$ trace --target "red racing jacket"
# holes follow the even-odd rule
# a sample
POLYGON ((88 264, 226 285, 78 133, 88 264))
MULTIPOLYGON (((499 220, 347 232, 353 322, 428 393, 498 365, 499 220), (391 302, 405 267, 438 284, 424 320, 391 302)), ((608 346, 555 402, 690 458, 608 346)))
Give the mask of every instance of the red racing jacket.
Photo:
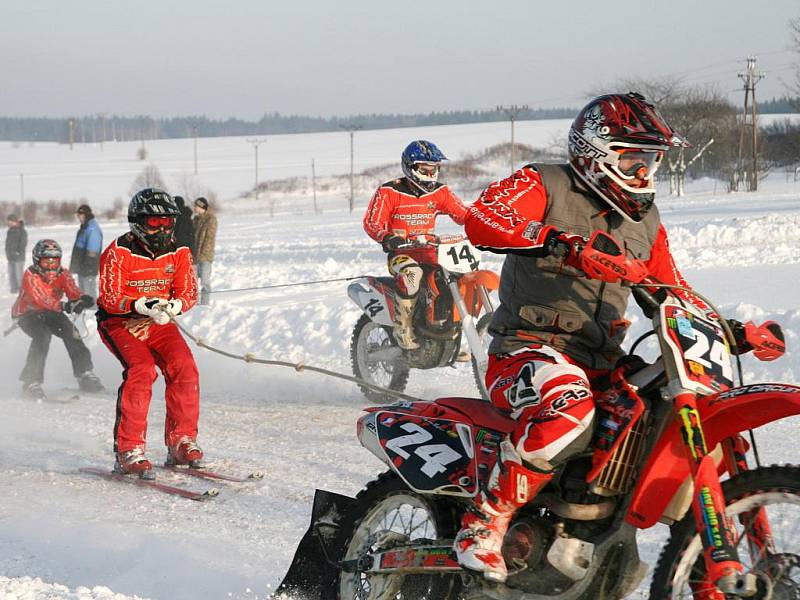
MULTIPOLYGON (((543 253, 547 235, 554 230, 553 226, 543 224, 548 208, 548 195, 539 172, 529 165, 521 169, 510 177, 491 184, 471 206, 465 224, 465 230, 470 240, 479 248, 500 253, 510 252, 536 256, 543 253)), ((670 251, 666 229, 660 224, 646 264, 651 275, 663 283, 690 287, 679 271, 670 251)), ((700 308, 707 310, 707 305, 694 296, 688 298, 686 294, 678 293, 700 308)))
POLYGON ((47 280, 31 266, 25 271, 18 297, 12 308, 12 318, 17 318, 29 312, 41 312, 45 311, 62 312, 61 302, 64 295, 70 300, 78 300, 82 294, 71 274, 67 269, 62 268, 55 279, 51 281, 47 280))
POLYGON ((190 249, 184 246, 172 248, 165 253, 155 256, 131 233, 126 233, 111 243, 101 255, 99 273, 99 290, 97 318, 98 322, 111 317, 125 317, 140 316, 134 311, 133 304, 141 297, 153 298, 178 299, 182 302, 182 312, 186 312, 197 303, 197 286, 190 249))
POLYGON ((380 242, 390 233, 407 238, 414 235, 433 234, 436 218, 439 214, 448 214, 458 225, 463 225, 467 214, 467 209, 449 188, 443 184, 438 184, 432 192, 423 193, 404 177, 387 182, 380 186, 373 196, 367 208, 363 221, 364 230, 373 240, 380 242))

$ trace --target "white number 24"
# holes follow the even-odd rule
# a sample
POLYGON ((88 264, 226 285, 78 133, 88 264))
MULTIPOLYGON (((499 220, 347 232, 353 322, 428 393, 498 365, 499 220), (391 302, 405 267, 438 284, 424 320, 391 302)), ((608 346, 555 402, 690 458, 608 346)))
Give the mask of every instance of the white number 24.
POLYGON ((433 439, 431 433, 414 423, 404 423, 400 427, 411 435, 400 436, 389 440, 385 447, 407 460, 410 456, 405 447, 413 445, 419 446, 412 452, 424 461, 421 471, 431 479, 438 473, 446 472, 446 465, 461 459, 461 455, 446 444, 437 444, 421 445, 433 439))

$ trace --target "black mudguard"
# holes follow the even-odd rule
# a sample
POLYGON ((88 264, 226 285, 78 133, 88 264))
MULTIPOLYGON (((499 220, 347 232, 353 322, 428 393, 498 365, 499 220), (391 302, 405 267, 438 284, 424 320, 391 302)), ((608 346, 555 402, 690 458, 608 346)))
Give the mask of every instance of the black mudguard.
POLYGON ((337 547, 340 527, 350 511, 354 499, 346 496, 318 489, 315 493, 310 526, 300 542, 287 574, 277 589, 273 597, 283 594, 291 595, 291 597, 306 600, 321 600, 331 597, 332 589, 337 573, 336 561, 340 560, 341 548, 337 547))

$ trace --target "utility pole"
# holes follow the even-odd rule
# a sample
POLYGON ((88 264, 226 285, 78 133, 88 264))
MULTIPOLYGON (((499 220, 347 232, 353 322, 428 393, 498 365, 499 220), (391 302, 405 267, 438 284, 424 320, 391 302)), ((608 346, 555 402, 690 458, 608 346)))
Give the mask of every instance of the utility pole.
POLYGON ((193 123, 192 126, 194 142, 194 174, 198 174, 198 139, 197 135, 198 131, 197 129, 197 125, 193 123))
POLYGON ((313 199, 314 213, 319 214, 317 202, 316 183, 315 164, 315 159, 312 158, 311 164, 312 174, 312 183, 313 199))
POLYGON ((510 159, 511 173, 513 173, 515 169, 515 127, 514 127, 516 119, 520 112, 529 110, 528 105, 521 105, 512 104, 514 105, 504 106, 499 105, 495 108, 498 112, 502 112, 510 119, 511 131, 511 148, 510 159))
POLYGON ((99 115, 101 122, 101 134, 100 147, 102 153, 104 150, 104 143, 106 139, 106 113, 100 113, 99 115))
POLYGON ((69 119, 68 123, 69 131, 69 142, 70 150, 73 150, 74 136, 74 128, 75 124, 73 119, 69 119))
POLYGON ((259 178, 258 174, 259 156, 259 144, 266 143, 267 139, 266 137, 262 138, 248 138, 246 141, 249 143, 253 144, 254 149, 255 165, 255 182, 254 189, 255 199, 258 200, 259 192, 259 178))
POLYGON ((350 125, 340 125, 340 128, 349 131, 350 141, 350 187, 349 210, 351 214, 354 209, 354 132, 363 129, 363 125, 348 124, 350 125))
POLYGON ((24 190, 24 174, 20 173, 20 196, 21 212, 25 213, 24 212, 25 193, 24 190))
POLYGON ((741 126, 738 159, 738 177, 737 186, 744 179, 745 169, 743 158, 745 142, 745 130, 749 127, 751 128, 752 158, 752 165, 749 175, 748 191, 757 191, 758 181, 757 110, 755 96, 755 88, 757 83, 766 76, 764 72, 756 72, 756 57, 750 56, 746 59, 747 65, 745 73, 739 73, 738 77, 743 80, 745 93, 744 109, 741 126))

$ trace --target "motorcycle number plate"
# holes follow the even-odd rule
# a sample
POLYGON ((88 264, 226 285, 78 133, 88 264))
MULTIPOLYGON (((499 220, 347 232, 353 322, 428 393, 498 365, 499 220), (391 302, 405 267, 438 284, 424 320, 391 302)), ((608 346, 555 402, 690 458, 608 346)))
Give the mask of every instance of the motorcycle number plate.
POLYGON ((466 273, 477 270, 480 264, 480 251, 475 248, 468 240, 464 239, 456 242, 447 243, 443 242, 439 244, 437 258, 438 264, 446 270, 455 273, 466 273))
POLYGON ((477 491, 477 469, 474 457, 472 429, 469 425, 452 420, 424 418, 418 415, 390 412, 379 412, 376 417, 378 439, 390 463, 407 484, 416 491, 469 497, 474 496, 477 491))
POLYGON ((661 311, 662 335, 673 357, 682 387, 702 394, 713 393, 730 389, 733 385, 733 370, 730 352, 721 326, 689 308, 670 304, 662 304, 661 311))

